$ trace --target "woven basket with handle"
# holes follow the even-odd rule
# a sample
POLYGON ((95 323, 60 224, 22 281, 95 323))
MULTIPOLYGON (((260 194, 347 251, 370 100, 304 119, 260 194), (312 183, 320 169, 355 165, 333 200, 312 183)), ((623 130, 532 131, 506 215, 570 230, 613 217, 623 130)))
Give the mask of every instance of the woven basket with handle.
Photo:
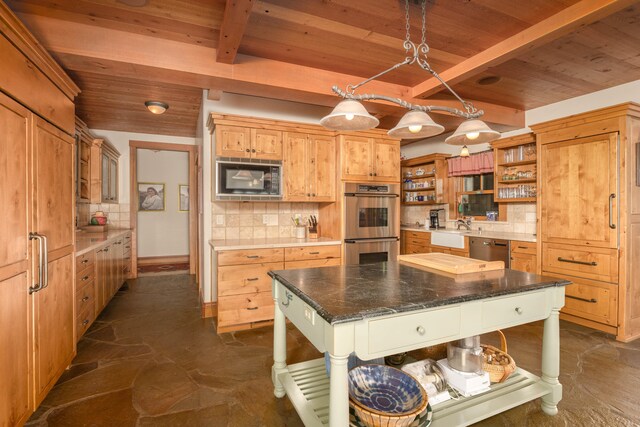
POLYGON ((507 353, 508 349, 505 335, 499 330, 495 332, 499 334, 501 342, 501 350, 493 346, 485 344, 481 344, 484 354, 483 370, 489 373, 491 383, 503 382, 515 371, 516 367, 514 359, 507 353), (492 350, 495 354, 506 357, 508 360, 508 365, 494 365, 486 362, 488 354, 487 350, 492 350))

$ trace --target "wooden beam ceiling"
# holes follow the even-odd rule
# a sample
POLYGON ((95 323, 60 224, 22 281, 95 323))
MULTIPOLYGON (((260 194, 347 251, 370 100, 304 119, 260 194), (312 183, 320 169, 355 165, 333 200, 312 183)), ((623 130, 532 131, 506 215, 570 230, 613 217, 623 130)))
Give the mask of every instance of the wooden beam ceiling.
MULTIPOLYGON (((360 81, 360 77, 244 55, 237 55, 235 64, 223 64, 215 61, 216 53, 215 49, 169 40, 162 40, 149 36, 58 20, 42 16, 21 14, 21 18, 27 22, 46 48, 55 54, 67 68, 77 71, 91 71, 126 77, 141 75, 152 81, 176 82, 197 87, 215 87, 228 92, 246 93, 242 88, 250 88, 253 95, 280 98, 278 92, 287 96, 283 99, 300 100, 289 96, 293 93, 304 94, 322 105, 335 105, 338 98, 330 92, 330 88, 336 84, 344 88, 349 84, 360 81), (87 49, 85 40, 92 40, 91 49, 87 49)), ((524 113, 517 109, 484 103, 477 103, 477 107, 485 110, 484 119, 489 122, 510 126, 515 128, 524 126, 524 113)), ((373 81, 367 84, 367 92, 381 93, 388 96, 406 99, 410 102, 426 103, 409 96, 410 87, 379 81, 373 81)), ((392 110, 405 111, 399 107, 384 105, 392 110)), ((454 101, 443 101, 458 106, 454 101)))
MULTIPOLYGON (((454 85, 478 74, 493 66, 503 63, 525 52, 530 51, 560 37, 569 33, 579 27, 587 25, 633 4, 638 0, 583 0, 520 32, 463 61, 439 74, 442 79, 450 85, 454 85)), ((412 96, 416 98, 428 98, 445 88, 437 78, 433 77, 428 80, 412 88, 412 96)))
POLYGON ((228 64, 232 64, 234 61, 247 26, 253 5, 253 0, 227 0, 223 19, 220 30, 220 37, 218 45, 216 58, 217 62, 228 64))

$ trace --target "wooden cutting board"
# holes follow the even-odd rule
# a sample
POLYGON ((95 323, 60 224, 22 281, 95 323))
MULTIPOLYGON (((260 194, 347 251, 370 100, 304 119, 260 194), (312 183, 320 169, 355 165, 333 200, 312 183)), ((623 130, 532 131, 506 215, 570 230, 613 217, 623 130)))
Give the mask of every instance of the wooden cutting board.
POLYGON ((430 268, 455 274, 460 274, 473 273, 496 270, 504 270, 504 261, 484 261, 453 255, 441 253, 427 253, 423 254, 399 255, 398 260, 427 267, 430 268))

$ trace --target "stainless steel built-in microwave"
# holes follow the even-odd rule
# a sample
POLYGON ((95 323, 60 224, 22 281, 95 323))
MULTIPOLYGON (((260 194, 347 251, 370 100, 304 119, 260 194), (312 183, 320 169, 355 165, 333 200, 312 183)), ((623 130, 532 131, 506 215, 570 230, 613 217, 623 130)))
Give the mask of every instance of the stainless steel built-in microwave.
POLYGON ((282 197, 282 166, 280 162, 273 162, 265 161, 255 162, 230 159, 216 161, 216 200, 252 200, 256 199, 271 200, 280 200, 282 197))

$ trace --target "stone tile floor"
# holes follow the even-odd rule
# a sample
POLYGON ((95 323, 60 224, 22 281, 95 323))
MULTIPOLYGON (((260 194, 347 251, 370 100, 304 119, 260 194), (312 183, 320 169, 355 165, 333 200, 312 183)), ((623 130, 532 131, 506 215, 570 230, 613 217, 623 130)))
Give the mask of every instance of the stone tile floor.
MULTIPOLYGON (((200 319, 197 286, 189 275, 143 277, 130 281, 118 293, 78 344, 78 353, 71 366, 28 422, 29 426, 167 426, 298 427, 302 424, 287 398, 277 399, 273 396, 270 375, 272 360, 272 332, 270 328, 217 335, 210 319, 200 319)), ((537 400, 476 424, 486 426, 640 426, 640 340, 629 344, 618 343, 604 334, 562 321, 561 326, 561 382, 564 388, 564 397, 559 406, 560 412, 555 418, 544 415, 537 400)), ((541 322, 506 330, 510 352, 518 363, 539 376, 542 327, 541 322)), ((293 363, 321 356, 295 328, 290 326, 287 335, 288 361, 293 363)), ((483 342, 499 345, 494 333, 483 338, 483 342)))

